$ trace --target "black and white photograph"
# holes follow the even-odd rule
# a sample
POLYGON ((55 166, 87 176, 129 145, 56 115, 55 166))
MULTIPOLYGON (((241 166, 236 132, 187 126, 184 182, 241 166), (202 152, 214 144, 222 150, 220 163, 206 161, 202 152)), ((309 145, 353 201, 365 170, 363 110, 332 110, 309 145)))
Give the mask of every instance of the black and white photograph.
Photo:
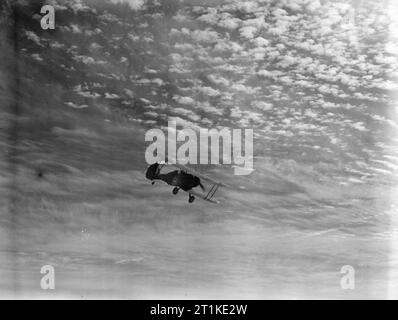
MULTIPOLYGON (((211 300, 242 300, 231 310, 209 306, 208 314, 246 314, 245 300, 389 300, 398 298, 398 1, 389 0, 0 0, 0 300, 211 300)), ((171 314, 178 318, 191 311, 154 304, 150 315, 171 314)))

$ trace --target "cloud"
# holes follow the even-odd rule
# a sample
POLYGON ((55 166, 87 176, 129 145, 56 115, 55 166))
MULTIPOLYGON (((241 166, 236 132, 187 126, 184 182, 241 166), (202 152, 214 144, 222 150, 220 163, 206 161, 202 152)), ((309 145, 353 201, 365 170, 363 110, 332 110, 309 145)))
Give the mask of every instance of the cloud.
POLYGON ((254 34, 257 32, 257 28, 252 26, 246 26, 239 29, 240 33, 241 36, 246 38, 248 39, 252 39, 254 38, 254 34))
POLYGON ((218 26, 224 28, 232 30, 236 29, 240 26, 241 22, 241 20, 237 18, 232 17, 230 14, 226 13, 223 13, 219 16, 221 16, 218 26))
POLYGON ((134 10, 138 10, 142 8, 146 2, 146 0, 110 0, 111 2, 116 3, 125 3, 129 4, 132 9, 134 10))
POLYGON ((200 119, 200 117, 190 110, 189 110, 182 108, 173 108, 171 109, 174 114, 181 116, 183 116, 195 122, 199 121, 200 119))
POLYGON ((198 108, 206 112, 207 113, 219 116, 223 115, 222 114, 222 110, 219 109, 210 105, 208 102, 204 102, 200 104, 199 104, 198 108))
POLYGON ((105 96, 106 99, 112 99, 110 100, 115 99, 120 99, 120 96, 116 94, 112 93, 107 93, 106 91, 105 96))
POLYGON ((264 38, 260 36, 258 37, 254 39, 253 38, 253 42, 256 46, 260 47, 264 47, 269 45, 269 41, 264 38))
POLYGON ((219 38, 219 34, 217 32, 210 29, 205 29, 207 30, 195 30, 191 32, 191 36, 194 41, 201 42, 217 42, 219 38))
POLYGON ((75 109, 81 109, 86 108, 89 106, 87 105, 78 105, 72 102, 67 102, 64 104, 75 109))
POLYGON ((184 96, 178 96, 174 97, 174 100, 181 104, 188 105, 193 105, 195 104, 195 100, 190 97, 184 96))
POLYGON ((26 37, 30 40, 37 44, 37 45, 42 46, 41 42, 40 41, 40 37, 36 35, 37 34, 32 31, 25 31, 26 37))
POLYGON ((258 108, 264 111, 267 111, 272 109, 273 107, 274 106, 270 103, 268 103, 264 101, 254 101, 252 104, 253 106, 258 108))
POLYGON ((220 95, 220 91, 212 88, 213 87, 204 86, 206 87, 200 87, 199 86, 198 91, 208 96, 212 97, 220 95))

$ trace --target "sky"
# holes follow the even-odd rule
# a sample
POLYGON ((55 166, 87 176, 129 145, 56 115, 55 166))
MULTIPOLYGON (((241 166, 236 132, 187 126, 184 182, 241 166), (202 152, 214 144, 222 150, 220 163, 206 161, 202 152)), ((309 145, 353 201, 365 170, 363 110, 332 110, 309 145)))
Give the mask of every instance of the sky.
POLYGON ((69 0, 38 1, 18 0, 12 7, 7 0, 1 6, 0 95, 1 117, 0 188, 1 192, 0 239, 0 296, 17 298, 259 298, 316 299, 397 297, 397 234, 396 173, 398 168, 397 139, 397 38, 396 5, 391 1, 268 1, 221 1, 69 0), (227 184, 217 195, 221 203, 217 206, 198 200, 189 205, 185 194, 172 195, 170 187, 161 184, 153 186, 145 178, 145 133, 152 128, 166 129, 168 121, 176 121, 179 128, 233 129, 249 128, 254 130, 254 170, 249 176, 235 176, 229 165, 194 167, 200 171, 227 184), (40 288, 40 267, 47 264, 55 267, 56 290, 44 291, 40 288), (46 3, 55 6, 56 30, 41 30, 40 6, 46 3), (341 269, 344 265, 354 266, 356 273, 356 290, 341 290, 341 269))

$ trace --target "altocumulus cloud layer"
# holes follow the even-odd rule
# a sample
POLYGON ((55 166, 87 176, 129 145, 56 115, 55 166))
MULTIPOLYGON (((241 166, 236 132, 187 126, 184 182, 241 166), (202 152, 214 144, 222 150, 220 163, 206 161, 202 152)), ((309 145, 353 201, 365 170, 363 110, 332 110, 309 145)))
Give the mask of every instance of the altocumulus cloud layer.
POLYGON ((385 298, 396 294, 396 214, 397 126, 397 25, 393 18, 398 8, 390 1, 209 1, 81 0, 23 1, 3 1, 0 6, 1 18, 0 87, 1 123, 1 222, 0 227, 1 295, 8 297, 130 297, 321 298, 385 298), (165 126, 168 120, 175 120, 181 128, 253 128, 255 133, 255 172, 248 177, 233 177, 231 167, 198 168, 228 183, 230 187, 219 194, 222 205, 214 207, 197 201, 190 207, 184 195, 173 196, 166 186, 153 187, 144 180, 145 130, 165 126), (51 263, 56 269, 56 290, 49 293, 39 289, 40 267, 51 263), (355 266, 357 290, 347 292, 340 289, 340 268, 346 264, 355 266), (40 7, 44 4, 54 5, 56 14, 56 30, 40 29, 40 7))

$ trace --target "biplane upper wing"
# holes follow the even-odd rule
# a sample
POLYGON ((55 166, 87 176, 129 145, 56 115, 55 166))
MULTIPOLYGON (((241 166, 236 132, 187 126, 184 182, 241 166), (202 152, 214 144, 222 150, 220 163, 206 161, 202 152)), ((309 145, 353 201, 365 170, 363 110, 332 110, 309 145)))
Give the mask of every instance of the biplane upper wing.
POLYGON ((199 177, 212 183, 213 185, 216 184, 220 186, 226 187, 228 186, 219 181, 217 181, 206 175, 198 172, 184 165, 177 163, 170 163, 166 162, 166 164, 173 166, 181 170, 199 177))

